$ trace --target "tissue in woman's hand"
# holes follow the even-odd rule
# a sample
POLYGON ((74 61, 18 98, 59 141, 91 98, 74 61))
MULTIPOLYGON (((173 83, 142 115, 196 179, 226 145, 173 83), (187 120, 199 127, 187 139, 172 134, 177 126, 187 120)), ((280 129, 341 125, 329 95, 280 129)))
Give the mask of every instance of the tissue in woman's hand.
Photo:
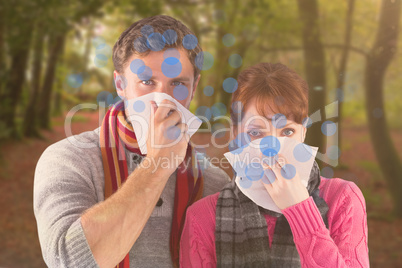
POLYGON ((273 136, 268 136, 261 139, 255 140, 237 149, 224 154, 236 173, 236 182, 240 190, 256 204, 264 208, 281 213, 281 211, 276 205, 264 187, 263 182, 268 183, 272 183, 272 177, 268 169, 263 167, 267 165, 272 167, 278 159, 278 154, 284 157, 289 165, 287 170, 281 173, 291 179, 292 175, 291 173, 295 171, 297 172, 304 186, 307 187, 308 182, 311 170, 318 148, 301 143, 294 139, 286 137, 281 137, 277 138, 273 136))
MULTIPOLYGON (((190 137, 198 130, 201 125, 202 121, 176 100, 168 94, 163 93, 155 92, 133 99, 126 101, 125 104, 128 119, 131 123, 133 127, 141 153, 146 155, 147 151, 147 147, 146 145, 150 123, 151 107, 150 101, 154 100, 158 107, 163 100, 167 99, 175 103, 178 111, 181 115, 182 123, 186 123, 188 126, 188 133, 190 137)), ((154 137, 155 140, 158 141, 158 137, 154 137)))

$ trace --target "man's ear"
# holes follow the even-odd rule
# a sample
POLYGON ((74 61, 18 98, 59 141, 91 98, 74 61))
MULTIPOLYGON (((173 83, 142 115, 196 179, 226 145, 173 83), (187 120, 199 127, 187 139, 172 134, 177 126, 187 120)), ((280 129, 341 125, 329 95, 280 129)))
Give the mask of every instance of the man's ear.
POLYGON ((197 78, 198 79, 195 79, 191 94, 191 100, 190 100, 191 102, 194 97, 195 93, 195 92, 199 82, 201 75, 200 73, 197 78))
POLYGON ((306 127, 302 127, 302 142, 304 142, 306 137, 307 129, 306 127))
POLYGON ((127 86, 127 80, 124 76, 119 74, 115 69, 113 73, 115 85, 116 91, 118 95, 121 99, 125 99, 125 89, 127 86))

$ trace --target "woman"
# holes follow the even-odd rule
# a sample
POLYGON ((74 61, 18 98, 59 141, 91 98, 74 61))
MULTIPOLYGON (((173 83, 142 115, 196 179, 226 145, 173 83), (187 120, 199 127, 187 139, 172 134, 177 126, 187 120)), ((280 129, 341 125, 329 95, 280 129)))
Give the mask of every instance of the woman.
MULTIPOLYGON (((285 179, 279 165, 273 166, 272 170, 276 177, 272 183, 263 184, 265 188, 282 213, 266 210, 256 205, 240 191, 234 180, 225 186, 221 192, 198 201, 188 208, 185 224, 181 239, 180 262, 182 267, 340 267, 369 267, 367 239, 367 224, 364 197, 355 183, 336 178, 330 179, 320 177, 316 162, 312 169, 307 188, 302 184, 298 174, 291 179, 285 179)), ((245 133, 252 141, 269 135, 280 137, 288 137, 303 142, 305 137, 308 111, 308 85, 298 74, 281 64, 260 63, 245 70, 238 76, 238 89, 233 95, 232 103, 242 104, 243 108, 242 112, 235 111, 232 104, 231 116, 233 121, 233 134, 245 133), (286 116, 286 124, 273 125, 272 117, 277 114, 286 116), (253 117, 257 119, 248 120, 253 117)))

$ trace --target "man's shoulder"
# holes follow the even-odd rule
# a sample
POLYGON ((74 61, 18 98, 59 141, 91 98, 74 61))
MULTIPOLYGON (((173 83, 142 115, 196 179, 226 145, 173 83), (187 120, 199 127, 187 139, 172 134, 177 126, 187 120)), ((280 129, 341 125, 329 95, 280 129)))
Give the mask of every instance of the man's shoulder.
POLYGON ((219 167, 212 164, 208 159, 204 157, 202 160, 201 167, 202 165, 202 171, 204 179, 204 196, 210 195, 220 191, 223 187, 226 184, 230 181, 230 177, 228 175, 224 170, 219 167))

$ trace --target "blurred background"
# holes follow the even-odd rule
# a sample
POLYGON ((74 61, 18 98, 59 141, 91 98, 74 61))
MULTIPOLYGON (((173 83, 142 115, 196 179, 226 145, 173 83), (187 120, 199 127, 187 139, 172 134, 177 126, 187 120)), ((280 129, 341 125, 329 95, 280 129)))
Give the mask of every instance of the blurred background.
MULTIPOLYGON (((2 214, 0 218, 0 267, 45 267, 41 254, 32 206, 33 178, 36 164, 41 154, 47 146, 66 137, 65 119, 71 120, 72 133, 76 134, 99 127, 106 108, 117 101, 113 79, 112 49, 120 34, 134 22, 142 18, 159 14, 166 14, 180 20, 193 30, 204 51, 204 61, 201 80, 190 108, 193 113, 211 118, 212 127, 193 136, 194 143, 210 143, 212 136, 218 144, 226 144, 230 137, 226 130, 227 124, 218 117, 229 114, 231 91, 241 70, 259 62, 280 62, 295 70, 305 78, 310 88, 310 113, 311 122, 306 143, 319 147, 325 161, 319 163, 324 177, 338 177, 355 182, 361 189, 366 200, 368 221, 370 262, 372 267, 402 267, 402 167, 401 163, 402 147, 402 77, 400 73, 402 69, 401 4, 400 0, 340 0, 336 1, 316 0, 244 0, 220 1, 204 0, 91 0, 85 1, 17 0, 0 2, 0 206, 2 214), (99 109, 81 109, 72 116, 65 117, 74 106, 86 103, 96 104, 99 109)), ((210 157, 221 156, 227 149, 210 146, 203 152, 210 157)))

